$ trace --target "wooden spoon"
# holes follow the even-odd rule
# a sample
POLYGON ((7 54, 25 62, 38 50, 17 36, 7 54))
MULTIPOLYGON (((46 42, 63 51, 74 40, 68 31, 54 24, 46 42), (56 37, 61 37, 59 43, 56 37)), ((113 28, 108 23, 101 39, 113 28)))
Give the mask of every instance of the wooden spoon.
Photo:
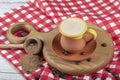
POLYGON ((42 47, 42 41, 40 39, 33 37, 29 37, 31 38, 26 39, 24 43, 22 44, 0 44, 0 48, 24 48, 24 49, 27 53, 38 54, 40 51, 42 47))

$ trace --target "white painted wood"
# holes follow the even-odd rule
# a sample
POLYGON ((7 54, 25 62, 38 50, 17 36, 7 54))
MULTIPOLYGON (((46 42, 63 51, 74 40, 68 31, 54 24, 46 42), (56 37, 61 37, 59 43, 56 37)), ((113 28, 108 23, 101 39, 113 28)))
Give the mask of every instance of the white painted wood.
MULTIPOLYGON (((0 55, 0 80, 25 80, 21 74, 12 66, 14 65, 12 65, 5 59, 0 55)), ((6 12, 11 10, 12 9, 20 6, 24 4, 29 1, 31 0, 0 0, 0 15, 2 15, 6 12)))
POLYGON ((21 76, 20 74, 8 73, 0 73, 0 80, 26 80, 22 77, 21 76))
POLYGON ((20 6, 24 4, 29 1, 31 0, 0 0, 0 15, 1 15, 6 12, 11 10, 12 9, 20 6))
POLYGON ((1 56, 0 57, 0 72, 6 73, 7 72, 14 73, 18 73, 16 69, 11 65, 10 64, 8 61, 1 56))
POLYGON ((5 2, 9 3, 10 2, 16 3, 17 2, 21 3, 22 2, 27 2, 31 0, 0 0, 0 3, 5 2))
POLYGON ((18 7, 21 6, 23 3, 14 3, 14 4, 11 4, 9 5, 9 3, 0 4, 0 15, 2 15, 4 13, 11 10, 12 9, 16 7, 18 7), (9 6, 8 5, 9 5, 9 6))

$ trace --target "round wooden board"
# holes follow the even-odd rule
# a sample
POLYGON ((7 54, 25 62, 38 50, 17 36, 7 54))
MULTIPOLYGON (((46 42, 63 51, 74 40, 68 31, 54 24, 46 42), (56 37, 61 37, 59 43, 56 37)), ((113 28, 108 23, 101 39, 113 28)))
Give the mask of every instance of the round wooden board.
POLYGON ((98 35, 97 34, 96 45, 97 43, 96 48, 94 52, 94 55, 91 56, 91 60, 90 62, 86 60, 85 60, 78 62, 66 60, 61 58, 57 56, 52 48, 52 42, 54 38, 58 33, 59 35, 58 29, 54 29, 56 30, 54 31, 49 35, 48 39, 52 37, 52 40, 46 41, 48 40, 44 41, 44 45, 43 52, 44 57, 49 64, 50 65, 55 68, 62 72, 73 75, 82 75, 92 73, 97 71, 105 67, 109 62, 112 58, 114 49, 113 44, 113 42, 110 35, 105 31, 100 28, 99 27, 89 23, 87 23, 87 25, 95 30, 96 30, 96 31, 98 35), (108 45, 104 45, 104 43, 106 44, 108 45), (103 47, 102 45, 103 43, 103 47))

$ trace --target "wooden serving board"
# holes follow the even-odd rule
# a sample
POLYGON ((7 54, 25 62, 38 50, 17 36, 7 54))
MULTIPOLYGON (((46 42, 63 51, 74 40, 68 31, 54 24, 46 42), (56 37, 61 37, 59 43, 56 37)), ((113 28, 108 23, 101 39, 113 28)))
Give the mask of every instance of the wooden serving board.
MULTIPOLYGON (((62 72, 73 75, 82 75, 92 73, 97 71, 105 67, 109 62, 112 58, 113 54, 113 48, 114 50, 113 43, 113 42, 110 35, 105 31, 100 28, 99 27, 89 23, 87 23, 88 26, 94 29, 97 33, 96 44, 96 48, 93 55, 89 58, 91 58, 91 61, 84 60, 79 62, 80 61, 75 62, 77 61, 72 61, 66 60, 62 58, 59 57, 55 52, 52 47, 54 39, 59 33, 58 29, 56 29, 49 33, 49 35, 43 37, 48 37, 42 41, 44 41, 43 53, 44 57, 49 64, 50 65, 55 68, 62 72)), ((57 42, 56 44, 58 44, 57 42)))
MULTIPOLYGON (((31 25, 27 23, 23 22, 25 23, 17 23, 13 25, 8 29, 7 36, 10 42, 13 43, 20 43, 24 42, 27 38, 31 37, 35 37, 43 41, 43 55, 47 62, 53 67, 57 69, 62 72, 73 75, 80 75, 92 73, 97 71, 101 69, 107 65, 111 59, 113 54, 113 48, 114 50, 113 43, 113 42, 110 35, 108 33, 97 26, 93 25, 94 24, 87 23, 88 27, 92 28, 93 29, 97 32, 97 36, 95 46, 96 48, 93 50, 91 51, 94 52, 87 55, 86 55, 85 59, 89 58, 90 56, 91 60, 89 61, 90 60, 86 60, 80 59, 80 63, 79 61, 76 62, 74 57, 74 61, 71 61, 67 59, 69 58, 64 58, 57 54, 56 50, 57 52, 58 50, 60 55, 60 50, 59 49, 55 50, 57 48, 53 48, 53 46, 56 45, 60 46, 59 41, 55 43, 56 36, 61 33, 59 33, 58 28, 57 28, 50 32, 46 33, 41 33, 35 30, 35 28, 31 25), (30 33, 27 36, 23 37, 19 37, 19 38, 13 35, 16 32, 20 30, 26 30, 30 33), (54 42, 54 45, 53 44, 54 42)), ((62 52, 61 50, 61 54, 63 54, 62 52)), ((58 40, 60 40, 59 38, 58 40)), ((61 47, 60 49, 62 49, 61 47)), ((82 58, 81 56, 80 58, 82 58)))

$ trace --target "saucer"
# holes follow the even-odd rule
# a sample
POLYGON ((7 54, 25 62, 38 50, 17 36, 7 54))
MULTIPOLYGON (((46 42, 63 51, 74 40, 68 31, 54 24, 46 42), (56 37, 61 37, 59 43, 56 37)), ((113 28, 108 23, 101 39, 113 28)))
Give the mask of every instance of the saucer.
MULTIPOLYGON (((70 53, 66 51, 62 48, 60 44, 60 40, 61 34, 57 34, 59 35, 56 35, 54 39, 53 38, 52 46, 54 53, 59 57, 66 60, 75 61, 79 61, 84 60, 90 58, 90 55, 91 57, 94 53, 94 51, 96 47, 96 41, 94 40, 89 41, 83 49, 84 50, 77 51, 74 53, 70 53)), ((78 45, 80 45, 79 43, 78 45)), ((71 44, 70 46, 72 46, 71 44)))

